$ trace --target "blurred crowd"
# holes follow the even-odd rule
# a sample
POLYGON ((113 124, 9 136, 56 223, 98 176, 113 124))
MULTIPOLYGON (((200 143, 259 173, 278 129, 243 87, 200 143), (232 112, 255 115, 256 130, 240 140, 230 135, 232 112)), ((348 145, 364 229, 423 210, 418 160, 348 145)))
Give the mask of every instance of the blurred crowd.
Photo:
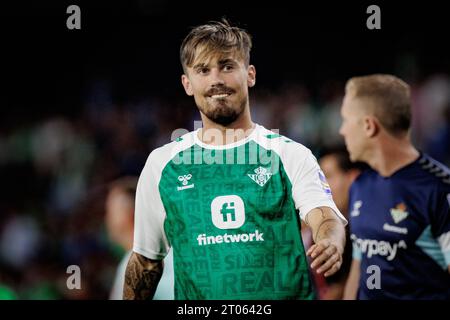
MULTIPOLYGON (((178 129, 192 130, 200 118, 192 98, 181 95, 177 96, 162 98, 157 96, 118 102, 114 100, 111 87, 104 80, 91 83, 86 100, 77 113, 69 115, 63 113, 40 117, 19 125, 12 123, 0 127, 0 176, 2 181, 0 189, 0 298, 37 299, 107 299, 110 293, 117 266, 126 251, 111 239, 105 221, 105 205, 109 185, 118 178, 126 176, 138 176, 150 151, 174 139, 182 132, 178 129), (68 290, 66 283, 68 276, 67 267, 75 264, 81 269, 81 290, 68 290)), ((301 84, 286 85, 274 90, 252 89, 250 103, 253 121, 306 145, 319 157, 323 149, 344 143, 338 132, 341 123, 340 110, 345 82, 329 81, 314 92, 301 84)), ((423 79, 420 83, 412 83, 413 117, 413 140, 418 148, 450 167, 450 75, 436 74, 423 79)))

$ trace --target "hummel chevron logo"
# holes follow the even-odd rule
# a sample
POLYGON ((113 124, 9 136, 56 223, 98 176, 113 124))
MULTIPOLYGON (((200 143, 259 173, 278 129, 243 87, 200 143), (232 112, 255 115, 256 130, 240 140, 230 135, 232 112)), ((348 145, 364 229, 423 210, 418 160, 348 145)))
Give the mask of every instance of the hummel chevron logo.
POLYGON ((248 174, 248 176, 260 186, 262 187, 268 182, 272 175, 272 173, 267 170, 267 169, 260 166, 254 170, 255 174, 248 174))
POLYGON ((183 175, 178 177, 178 179, 181 183, 182 181, 182 186, 177 187, 177 189, 178 191, 186 189, 189 189, 194 187, 194 184, 188 184, 189 180, 192 178, 192 174, 186 174, 188 175, 183 175))

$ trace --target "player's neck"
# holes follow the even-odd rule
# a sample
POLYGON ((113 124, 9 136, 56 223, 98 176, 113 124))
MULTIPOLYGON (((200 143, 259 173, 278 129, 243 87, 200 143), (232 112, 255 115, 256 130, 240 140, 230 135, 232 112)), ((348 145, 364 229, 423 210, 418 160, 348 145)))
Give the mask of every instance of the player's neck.
POLYGON ((393 139, 386 139, 374 150, 370 160, 369 161, 369 165, 377 171, 381 176, 388 177, 390 176, 400 169, 415 161, 419 157, 419 153, 415 147, 411 143, 409 137, 403 137, 405 138, 393 139))
POLYGON ((198 137, 203 143, 213 145, 224 145, 237 142, 249 136, 253 131, 256 125, 252 122, 249 110, 249 108, 245 108, 247 109, 232 123, 226 126, 221 125, 214 122, 210 120, 202 114, 203 128, 199 131, 198 137))

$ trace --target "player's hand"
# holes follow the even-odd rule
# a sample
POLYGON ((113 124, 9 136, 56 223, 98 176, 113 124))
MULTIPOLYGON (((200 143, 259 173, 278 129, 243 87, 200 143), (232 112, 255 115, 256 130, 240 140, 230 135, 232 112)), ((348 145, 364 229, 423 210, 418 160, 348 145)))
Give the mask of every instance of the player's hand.
POLYGON ((311 246, 307 252, 307 255, 313 259, 311 266, 312 270, 317 268, 316 272, 320 274, 323 273, 325 277, 331 276, 339 270, 342 264, 342 255, 343 249, 340 247, 334 244, 328 239, 322 239, 317 243, 311 246))

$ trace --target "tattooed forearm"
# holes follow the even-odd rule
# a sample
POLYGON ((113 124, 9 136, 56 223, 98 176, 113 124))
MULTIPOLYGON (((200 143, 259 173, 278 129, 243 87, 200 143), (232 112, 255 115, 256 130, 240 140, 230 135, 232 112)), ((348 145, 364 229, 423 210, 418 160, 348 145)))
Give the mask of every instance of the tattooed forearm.
POLYGON ((312 210, 311 210, 310 214, 307 214, 305 218, 305 221, 307 225, 311 227, 311 222, 309 221, 311 216, 313 216, 313 222, 318 219, 318 215, 320 212, 320 215, 321 219, 325 219, 326 217, 324 210, 321 208, 319 207, 312 210))
POLYGON ((319 207, 314 209, 306 216, 306 220, 307 224, 311 227, 313 234, 313 239, 315 243, 316 243, 324 239, 329 239, 333 241, 333 243, 345 243, 345 231, 344 226, 332 209, 327 207, 319 207))
POLYGON ((125 278, 123 297, 124 300, 141 300, 153 298, 158 283, 162 274, 163 264, 161 260, 152 260, 133 252, 132 256, 131 256, 126 269, 125 278))
POLYGON ((322 220, 318 226, 315 234, 313 238, 314 242, 316 242, 316 243, 322 239, 331 237, 332 236, 336 226, 334 226, 338 223, 335 219, 331 218, 327 218, 323 220, 322 220))

